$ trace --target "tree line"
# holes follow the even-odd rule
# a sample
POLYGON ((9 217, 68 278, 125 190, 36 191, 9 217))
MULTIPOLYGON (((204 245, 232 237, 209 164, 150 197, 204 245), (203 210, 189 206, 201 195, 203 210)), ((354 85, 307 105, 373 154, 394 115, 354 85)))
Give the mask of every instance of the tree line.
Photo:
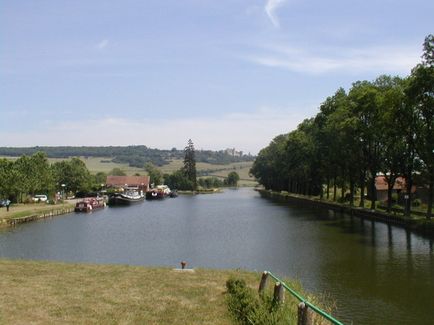
POLYGON ((150 177, 152 185, 156 186, 164 183, 172 189, 195 191, 199 186, 203 188, 217 188, 225 186, 237 186, 239 179, 239 175, 235 172, 231 172, 223 181, 216 177, 197 178, 198 173, 196 167, 196 153, 193 142, 190 138, 187 145, 184 149, 184 163, 182 168, 170 174, 164 174, 154 165, 148 162, 145 166, 145 169, 150 177))
MULTIPOLYGON (((142 145, 135 146, 103 146, 97 147, 83 146, 79 147, 65 146, 52 147, 46 146, 41 146, 22 148, 4 147, 0 147, 0 156, 4 156, 19 157, 23 155, 30 156, 38 152, 44 152, 50 158, 90 157, 107 157, 109 162, 122 163, 126 163, 133 167, 143 168, 146 163, 151 163, 157 166, 162 166, 168 164, 171 160, 178 159, 183 159, 184 155, 184 150, 180 150, 173 148, 170 150, 163 150, 152 148, 142 145)), ((253 161, 254 157, 249 155, 237 156, 230 155, 223 151, 200 150, 196 152, 196 161, 217 164, 227 164, 235 162, 253 161)))
POLYGON ((0 197, 8 198, 15 202, 26 202, 36 194, 49 194, 52 198, 55 192, 59 192, 63 193, 68 192, 74 193, 82 191, 87 192, 93 190, 99 189, 100 185, 106 181, 106 173, 101 173, 91 175, 83 161, 78 158, 57 162, 50 164, 45 153, 38 152, 30 156, 24 155, 15 160, 4 159, 0 159, 0 197))
MULTIPOLYGON (((90 173, 83 161, 76 157, 51 164, 48 160, 47 153, 39 151, 31 155, 23 155, 15 160, 0 158, 0 199, 7 198, 15 202, 23 202, 30 201, 35 194, 48 194, 51 198, 56 193, 78 195, 80 196, 100 191, 106 182, 107 175, 122 176, 127 175, 119 168, 114 168, 110 173, 99 172, 94 175, 90 173)), ((154 185, 165 184, 172 188, 182 190, 197 190, 198 185, 207 188, 226 186, 236 186, 239 179, 238 174, 231 172, 223 182, 216 178, 197 178, 196 163, 196 152, 193 143, 190 139, 184 150, 184 167, 171 174, 163 174, 153 163, 147 163, 144 167, 154 185)))
POLYGON ((254 163, 251 172, 266 189, 309 195, 329 196, 332 190, 333 200, 337 200, 337 191, 341 190, 341 200, 347 199, 350 205, 354 205, 356 193, 360 196, 360 206, 365 207, 365 193, 369 193, 371 209, 375 209, 376 201, 375 177, 383 174, 388 184, 388 193, 387 208, 390 213, 392 205, 392 191, 397 177, 405 178, 406 198, 404 205, 405 215, 410 215, 412 196, 411 190, 417 178, 419 184, 428 186, 427 218, 431 217, 433 200, 434 168, 434 36, 428 34, 423 45, 422 62, 412 69, 411 74, 405 78, 382 75, 372 81, 356 81, 347 93, 342 87, 320 105, 318 114, 314 117, 303 121, 294 131, 275 137, 267 147, 261 150, 254 163))

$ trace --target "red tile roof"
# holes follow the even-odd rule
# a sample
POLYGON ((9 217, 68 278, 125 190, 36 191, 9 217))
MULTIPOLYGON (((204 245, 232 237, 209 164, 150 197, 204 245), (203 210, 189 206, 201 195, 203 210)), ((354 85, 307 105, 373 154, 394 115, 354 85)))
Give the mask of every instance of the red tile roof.
POLYGON ((107 176, 106 185, 109 186, 126 186, 124 185, 131 186, 148 186, 150 181, 149 176, 107 176))
MULTIPOLYGON (((388 187, 388 183, 385 176, 377 176, 375 180, 375 184, 377 191, 387 191, 388 187)), ((404 177, 398 177, 395 181, 395 183, 393 187, 394 190, 401 190, 405 192, 406 190, 406 181, 404 177)), ((412 192, 415 192, 416 187, 414 185, 412 188, 412 192)))

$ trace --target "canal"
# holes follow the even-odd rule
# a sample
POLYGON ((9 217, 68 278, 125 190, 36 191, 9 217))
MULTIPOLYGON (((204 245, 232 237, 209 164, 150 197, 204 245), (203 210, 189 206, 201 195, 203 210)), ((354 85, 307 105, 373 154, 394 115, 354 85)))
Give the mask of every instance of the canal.
POLYGON ((182 196, 161 201, 149 201, 128 207, 108 208, 89 214, 71 214, 18 226, 0 231, 0 257, 16 259, 35 259, 98 263, 118 263, 151 266, 178 266, 181 260, 187 260, 189 267, 202 268, 239 268, 258 271, 269 270, 280 276, 286 276, 298 279, 307 290, 317 294, 326 294, 337 303, 335 315, 346 324, 434 324, 434 262, 433 241, 396 227, 339 214, 326 210, 285 204, 262 198, 253 189, 243 188, 212 195, 182 196))

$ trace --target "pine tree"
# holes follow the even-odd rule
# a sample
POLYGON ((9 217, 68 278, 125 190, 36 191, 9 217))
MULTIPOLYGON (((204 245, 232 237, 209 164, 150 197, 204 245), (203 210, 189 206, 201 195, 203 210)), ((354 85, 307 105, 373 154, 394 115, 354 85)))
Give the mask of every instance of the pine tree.
POLYGON ((191 139, 188 140, 188 144, 185 148, 184 151, 185 155, 184 160, 184 166, 183 170, 185 175, 191 183, 192 184, 192 188, 194 191, 197 187, 196 173, 196 169, 195 152, 194 145, 191 139))

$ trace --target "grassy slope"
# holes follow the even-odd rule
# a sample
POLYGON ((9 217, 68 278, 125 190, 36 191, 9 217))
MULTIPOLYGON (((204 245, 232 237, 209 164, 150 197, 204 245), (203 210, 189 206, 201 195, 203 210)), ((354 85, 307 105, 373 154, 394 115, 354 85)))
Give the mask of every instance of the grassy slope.
POLYGON ((260 277, 256 273, 231 271, 198 270, 194 273, 176 272, 170 269, 115 265, 102 265, 74 264, 28 261, 18 261, 0 260, 0 324, 51 324, 55 323, 70 324, 194 324, 232 324, 225 302, 225 282, 232 275, 241 276, 252 286, 257 286, 260 277))

